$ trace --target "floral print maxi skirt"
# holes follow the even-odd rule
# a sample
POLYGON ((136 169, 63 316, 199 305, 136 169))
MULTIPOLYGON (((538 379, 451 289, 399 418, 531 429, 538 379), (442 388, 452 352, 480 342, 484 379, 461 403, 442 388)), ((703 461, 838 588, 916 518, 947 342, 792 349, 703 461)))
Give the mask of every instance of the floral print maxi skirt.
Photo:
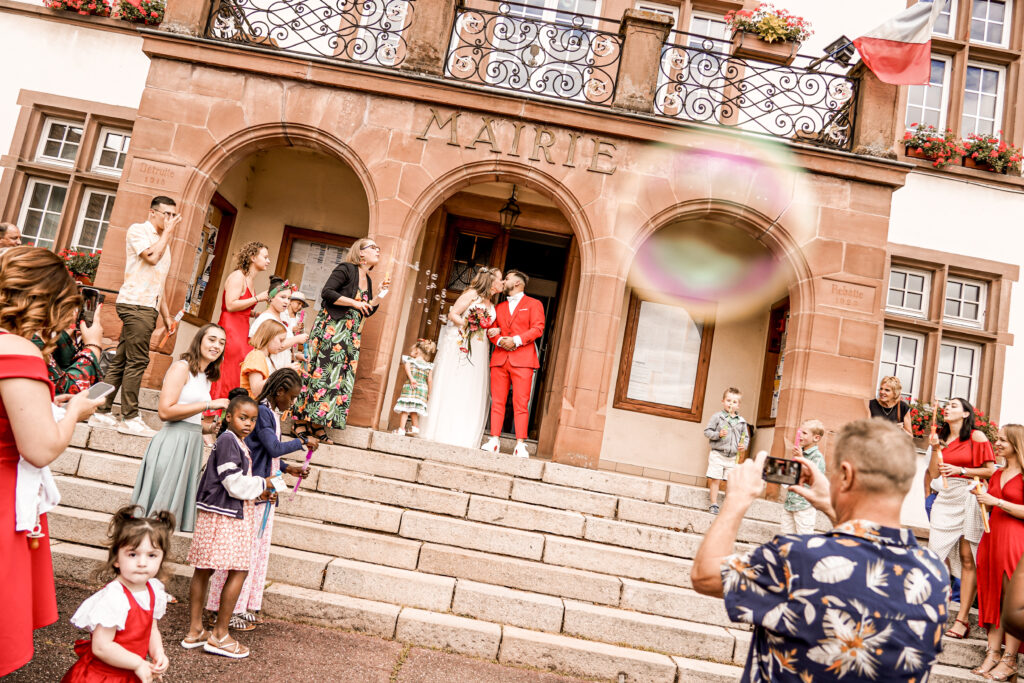
POLYGON ((340 430, 345 429, 358 362, 360 343, 360 332, 363 316, 355 309, 349 308, 343 318, 334 320, 322 309, 316 316, 309 337, 309 362, 307 374, 303 374, 303 386, 292 410, 293 418, 340 430))

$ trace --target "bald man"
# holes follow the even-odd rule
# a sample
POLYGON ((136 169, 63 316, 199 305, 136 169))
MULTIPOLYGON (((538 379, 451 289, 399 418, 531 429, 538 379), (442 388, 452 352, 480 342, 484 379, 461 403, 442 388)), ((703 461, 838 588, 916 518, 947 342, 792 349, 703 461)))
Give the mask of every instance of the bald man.
POLYGON ((1 222, 0 227, 0 248, 7 248, 19 246, 22 244, 21 234, 20 230, 15 224, 6 222, 1 222))

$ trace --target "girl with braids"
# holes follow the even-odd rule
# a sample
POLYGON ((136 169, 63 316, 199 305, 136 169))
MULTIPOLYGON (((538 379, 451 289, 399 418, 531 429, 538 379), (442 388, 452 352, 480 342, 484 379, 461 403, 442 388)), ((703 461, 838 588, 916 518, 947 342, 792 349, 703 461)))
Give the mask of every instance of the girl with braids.
MULTIPOLYGON (((282 456, 307 448, 314 451, 319 447, 315 437, 282 441, 280 415, 290 407, 298 395, 301 387, 301 378, 294 369, 286 368, 273 372, 267 380, 258 399, 258 415, 255 428, 245 441, 252 455, 254 476, 271 477, 284 473, 301 478, 305 475, 302 465, 287 465, 280 460, 282 456)), ((234 607, 234 613, 228 627, 242 631, 252 630, 260 620, 258 613, 261 609, 269 556, 274 517, 274 506, 270 502, 257 504, 253 522, 254 526, 249 571, 234 607), (258 533, 263 523, 263 505, 270 506, 265 528, 261 538, 258 533)), ((220 591, 227 577, 227 572, 217 571, 213 576, 206 609, 215 612, 220 608, 220 591)))
POLYGON ((269 293, 268 308, 255 319, 250 326, 249 331, 250 341, 265 321, 272 320, 281 323, 288 334, 281 345, 282 350, 272 355, 269 360, 273 367, 277 369, 288 367, 292 365, 292 353, 295 346, 300 346, 306 343, 309 335, 303 334, 294 334, 298 319, 287 315, 291 295, 293 290, 288 281, 276 276, 271 276, 269 293))
POLYGON ((229 274, 226 280, 222 297, 222 310, 218 324, 225 331, 227 339, 220 378, 212 387, 212 397, 217 398, 226 398, 231 390, 241 385, 239 371, 242 361, 251 349, 248 343, 250 314, 257 303, 268 300, 270 294, 266 291, 256 294, 253 280, 257 274, 266 270, 269 264, 269 251, 267 246, 253 240, 242 247, 237 256, 236 269, 229 274))
POLYGON ((53 350, 57 335, 76 321, 82 302, 78 289, 61 259, 46 249, 25 246, 10 248, 0 258, 0 560, 4 577, 0 584, 0 604, 5 612, 0 622, 0 678, 28 663, 33 655, 33 631, 58 620, 46 514, 39 514, 38 489, 25 488, 29 479, 26 475, 17 487, 19 474, 26 467, 45 468, 68 448, 76 422, 88 418, 104 400, 90 400, 86 391, 78 393, 65 403, 66 415, 56 422, 50 406, 55 394, 48 378, 46 359, 53 350), (18 531, 24 501, 31 513, 34 528, 18 531), (36 335, 45 342, 41 350, 31 341, 36 335))
POLYGON ((211 410, 222 410, 228 406, 228 399, 211 399, 210 385, 219 378, 226 340, 225 333, 217 324, 206 324, 196 333, 188 349, 166 371, 159 398, 158 414, 165 423, 147 447, 132 495, 132 503, 141 505, 144 516, 159 510, 168 510, 174 513, 180 530, 190 532, 194 529, 196 492, 199 481, 203 454, 202 413, 211 410))
POLYGON ((126 505, 115 513, 108 527, 109 548, 107 561, 97 573, 98 577, 113 577, 112 581, 82 604, 71 619, 72 625, 92 632, 91 639, 78 640, 74 646, 79 659, 63 677, 62 683, 114 683, 149 682, 165 673, 169 665, 157 624, 166 612, 167 597, 160 579, 164 561, 170 549, 171 535, 176 522, 172 513, 161 511, 150 517, 137 519, 138 507, 126 505))
POLYGON ((187 649, 203 647, 204 651, 234 659, 246 658, 250 651, 228 634, 229 620, 250 566, 251 549, 255 539, 253 531, 254 500, 277 500, 271 479, 253 475, 253 459, 244 441, 254 429, 258 416, 257 403, 241 389, 233 389, 220 434, 211 453, 199 484, 196 505, 198 509, 194 533, 187 560, 194 568, 190 589, 190 631, 180 644, 187 649), (201 623, 210 578, 216 570, 226 570, 228 574, 220 594, 220 609, 211 633, 201 623))

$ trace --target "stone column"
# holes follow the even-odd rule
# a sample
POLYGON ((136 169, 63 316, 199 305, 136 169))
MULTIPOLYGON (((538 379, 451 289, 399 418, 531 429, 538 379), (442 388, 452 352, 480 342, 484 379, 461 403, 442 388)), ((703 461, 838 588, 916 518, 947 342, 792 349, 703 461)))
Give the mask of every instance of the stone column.
POLYGON ((856 107, 854 113, 855 121, 853 133, 852 153, 896 159, 897 126, 899 122, 901 112, 899 86, 883 83, 862 61, 850 73, 851 77, 859 79, 856 107))
POLYGON ((204 35, 212 4, 220 0, 167 0, 164 21, 160 24, 161 29, 169 32, 195 36, 204 35))
POLYGON ((654 99, 658 78, 662 47, 672 26, 672 18, 651 11, 628 9, 624 12, 619 33, 623 39, 615 95, 611 106, 649 114, 654 111, 654 99))
POLYGON ((409 6, 413 13, 411 25, 403 32, 407 51, 404 61, 399 65, 401 69, 441 76, 444 71, 444 65, 455 15, 456 0, 417 0, 409 6))

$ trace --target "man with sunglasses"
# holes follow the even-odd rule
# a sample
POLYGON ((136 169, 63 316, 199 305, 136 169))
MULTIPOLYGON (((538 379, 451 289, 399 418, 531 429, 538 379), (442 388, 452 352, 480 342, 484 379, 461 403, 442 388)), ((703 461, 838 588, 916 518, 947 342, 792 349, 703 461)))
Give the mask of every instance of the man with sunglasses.
POLYGON ((144 423, 138 409, 138 397, 142 378, 149 363, 150 339, 155 330, 158 312, 167 330, 171 329, 172 323, 164 291, 164 285, 171 263, 169 244, 181 219, 174 200, 165 196, 153 197, 146 222, 134 224, 127 230, 125 276, 116 301, 117 313, 123 324, 117 351, 104 380, 121 390, 121 419, 120 424, 110 413, 117 390, 110 394, 105 404, 90 419, 91 426, 114 427, 121 433, 143 436, 152 436, 156 433, 144 423))

